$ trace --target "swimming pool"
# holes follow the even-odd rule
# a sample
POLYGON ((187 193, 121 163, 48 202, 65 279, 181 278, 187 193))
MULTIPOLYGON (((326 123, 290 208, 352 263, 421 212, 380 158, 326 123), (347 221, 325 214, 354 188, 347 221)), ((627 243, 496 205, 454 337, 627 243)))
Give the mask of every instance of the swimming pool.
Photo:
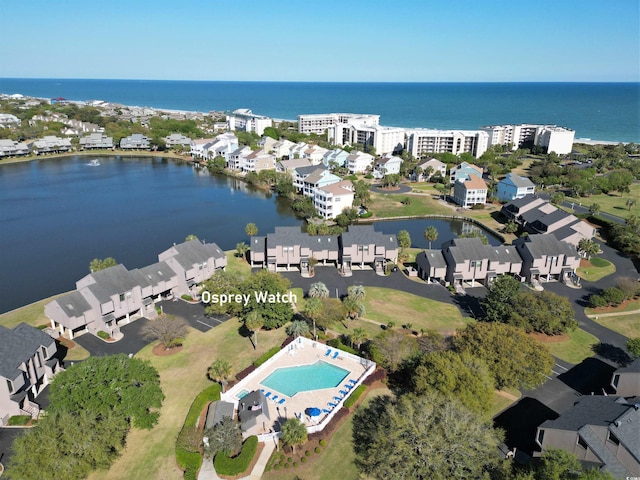
POLYGON ((272 373, 261 382, 264 387, 278 392, 287 396, 292 397, 299 392, 332 388, 337 386, 349 375, 349 371, 328 363, 322 361, 318 361, 313 364, 300 366, 279 368, 272 373))

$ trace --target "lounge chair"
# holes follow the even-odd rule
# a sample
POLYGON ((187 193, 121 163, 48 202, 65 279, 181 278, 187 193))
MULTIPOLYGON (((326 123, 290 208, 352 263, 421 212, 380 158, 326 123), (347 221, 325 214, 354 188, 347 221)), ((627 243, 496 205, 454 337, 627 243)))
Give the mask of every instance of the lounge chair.
POLYGON ((331 349, 327 349, 327 353, 326 351, 325 356, 330 356, 330 355, 332 351, 331 349))
POLYGON ((357 381, 353 379, 349 379, 348 381, 354 385, 357 384, 357 381))
POLYGON ((326 409, 322 409, 322 412, 326 413, 328 413, 326 414, 331 413, 331 411, 326 409))
POLYGON ((285 398, 281 398, 278 402, 278 404, 283 404, 286 400, 285 398))
POLYGON ((337 401, 343 400, 342 399, 342 398, 337 396, 334 396, 333 399, 337 401))
POLYGON ((271 397, 271 400, 275 402, 277 401, 279 397, 278 395, 273 395, 275 396, 271 397))
POLYGON ((264 394, 265 398, 269 398, 270 397, 272 392, 268 391, 270 392, 267 392, 264 394))
POLYGON ((335 351, 332 357, 334 359, 336 359, 339 355, 340 352, 339 351, 335 351))
POLYGON ((352 389, 353 389, 353 385, 349 384, 345 384, 344 389, 345 387, 348 391, 352 389))
POLYGON ((339 393, 343 395, 347 395, 349 393, 344 391, 345 390, 340 390, 339 393))
POLYGON ((336 407, 337 405, 337 404, 330 402, 328 402, 328 405, 331 407, 336 407))

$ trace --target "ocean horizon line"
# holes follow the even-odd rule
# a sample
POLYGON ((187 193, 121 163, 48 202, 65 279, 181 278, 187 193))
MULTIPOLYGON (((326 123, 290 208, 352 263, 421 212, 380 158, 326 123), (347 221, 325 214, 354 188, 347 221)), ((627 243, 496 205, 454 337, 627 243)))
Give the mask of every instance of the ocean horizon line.
POLYGON ((351 80, 347 81, 327 80, 214 80, 192 79, 155 79, 133 78, 93 78, 71 77, 0 77, 0 81, 5 80, 36 80, 40 81, 44 80, 61 81, 120 81, 143 82, 174 82, 197 83, 230 83, 293 84, 338 84, 345 85, 349 84, 392 85, 423 85, 430 84, 434 85, 455 84, 475 85, 492 84, 520 84, 529 85, 552 84, 635 84, 640 85, 640 81, 617 80, 599 81, 557 80, 518 80, 514 81, 498 80, 476 81, 403 81, 394 80, 392 81, 363 81, 351 80))

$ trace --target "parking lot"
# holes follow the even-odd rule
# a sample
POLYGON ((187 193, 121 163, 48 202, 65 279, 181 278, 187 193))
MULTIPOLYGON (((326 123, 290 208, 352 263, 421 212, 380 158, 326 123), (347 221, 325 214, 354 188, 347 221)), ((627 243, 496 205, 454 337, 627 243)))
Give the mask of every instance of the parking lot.
POLYGON ((171 315, 184 318, 191 327, 202 332, 206 332, 228 320, 230 317, 225 315, 205 316, 203 304, 191 304, 181 300, 174 301, 165 301, 157 303, 162 309, 165 314, 171 315))

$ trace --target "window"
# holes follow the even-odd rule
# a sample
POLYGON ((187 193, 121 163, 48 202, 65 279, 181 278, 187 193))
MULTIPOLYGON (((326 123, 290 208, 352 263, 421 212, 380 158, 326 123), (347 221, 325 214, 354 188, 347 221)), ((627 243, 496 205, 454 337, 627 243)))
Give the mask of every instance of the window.
POLYGON ((586 441, 579 435, 578 434, 577 444, 584 449, 588 449, 588 445, 586 441))
POLYGON ((358 251, 367 252, 369 251, 369 246, 367 245, 361 245, 359 246, 358 247, 358 251))
POLYGON ((614 445, 618 446, 620 443, 619 439, 610 431, 609 430, 607 440, 614 444, 614 445))
POLYGON ((615 388, 619 387, 618 386, 620 376, 619 374, 615 374, 613 378, 613 382, 612 383, 615 388))
POLYGON ((48 353, 45 347, 44 346, 40 348, 42 349, 41 350, 42 356, 44 359, 48 358, 48 353))
POLYGON ((119 299, 121 302, 125 300, 125 294, 120 294, 119 297, 119 299))
POLYGON ((473 268, 482 268, 482 261, 471 261, 470 266, 473 268))
POLYGON ((12 394, 14 390, 13 389, 13 385, 11 381, 7 379, 7 381, 6 379, 8 391, 11 395, 12 394))
POLYGON ((543 442, 544 436, 545 431, 543 429, 539 429, 538 432, 536 440, 539 445, 542 446, 543 442))

